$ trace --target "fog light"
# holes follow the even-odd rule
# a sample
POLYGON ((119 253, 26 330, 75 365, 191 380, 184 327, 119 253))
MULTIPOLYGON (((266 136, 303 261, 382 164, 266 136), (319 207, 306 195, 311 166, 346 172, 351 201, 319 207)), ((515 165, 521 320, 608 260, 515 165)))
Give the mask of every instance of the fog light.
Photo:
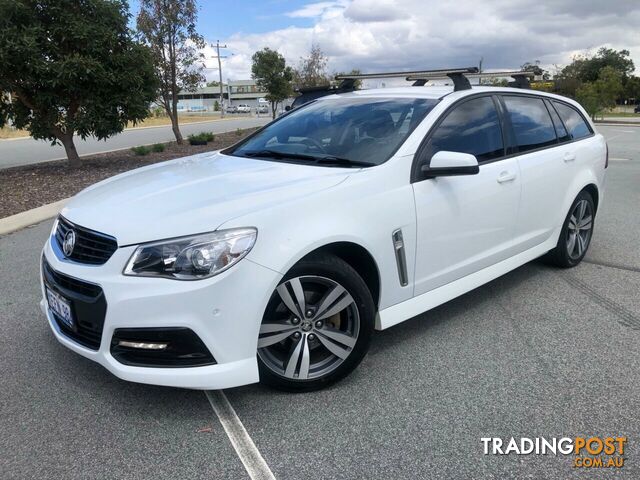
POLYGON ((113 334, 110 351, 114 359, 126 365, 142 367, 153 367, 160 368, 191 367, 217 364, 215 359, 196 333, 186 327, 159 327, 157 328, 132 328, 116 329, 113 334))
POLYGON ((130 348, 142 349, 149 350, 162 350, 167 349, 168 343, 157 343, 139 342, 135 342, 129 341, 121 340, 118 342, 118 346, 130 348))

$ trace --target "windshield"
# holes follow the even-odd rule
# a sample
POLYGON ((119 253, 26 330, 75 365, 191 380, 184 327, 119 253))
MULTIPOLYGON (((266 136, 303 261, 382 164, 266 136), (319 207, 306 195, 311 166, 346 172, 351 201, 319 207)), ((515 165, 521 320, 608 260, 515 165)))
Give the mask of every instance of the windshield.
POLYGON ((437 103, 435 99, 395 98, 335 98, 314 102, 290 113, 231 150, 225 152, 231 155, 331 165, 348 166, 368 166, 380 164, 388 160, 425 116, 437 103))

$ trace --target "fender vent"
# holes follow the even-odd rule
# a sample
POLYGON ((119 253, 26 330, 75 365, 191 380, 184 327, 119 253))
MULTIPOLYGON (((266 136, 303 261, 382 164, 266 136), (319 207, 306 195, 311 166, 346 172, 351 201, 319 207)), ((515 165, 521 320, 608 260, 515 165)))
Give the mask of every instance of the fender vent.
POLYGON ((392 237, 395 254, 397 265, 399 280, 401 286, 408 286, 408 277, 407 268, 405 247, 402 233, 401 229, 397 229, 392 233, 392 237))

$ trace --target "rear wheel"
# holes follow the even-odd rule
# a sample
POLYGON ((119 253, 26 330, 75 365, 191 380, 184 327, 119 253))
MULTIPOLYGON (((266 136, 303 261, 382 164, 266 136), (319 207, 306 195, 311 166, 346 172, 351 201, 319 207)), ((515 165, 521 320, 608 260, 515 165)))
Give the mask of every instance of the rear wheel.
POLYGON ((561 267, 566 268, 572 267, 578 265, 585 256, 591 240, 594 226, 595 210, 593 199, 588 192, 582 191, 574 201, 566 218, 556 247, 547 254, 546 258, 554 264, 561 267))
POLYGON ((367 351, 374 326, 375 308, 371 295, 364 281, 350 265, 335 256, 323 256, 304 260, 292 268, 276 289, 269 302, 262 321, 258 342, 258 359, 261 382, 286 390, 307 391, 322 388, 346 376, 359 364, 367 351))

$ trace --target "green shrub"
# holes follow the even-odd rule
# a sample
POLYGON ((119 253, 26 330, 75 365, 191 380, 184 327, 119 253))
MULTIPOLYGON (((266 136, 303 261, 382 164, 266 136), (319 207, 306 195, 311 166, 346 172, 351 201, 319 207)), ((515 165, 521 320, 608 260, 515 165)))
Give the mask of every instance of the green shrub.
POLYGON ((201 132, 197 134, 192 134, 188 136, 189 141, 202 142, 210 142, 214 140, 215 136, 210 132, 201 132))
POLYGON ((164 117, 166 114, 163 108, 159 106, 155 106, 151 111, 153 116, 157 118, 164 117))
POLYGON ((150 147, 144 146, 139 146, 135 147, 132 147, 131 150, 134 154, 140 156, 144 156, 150 153, 151 151, 150 147))
POLYGON ((159 143, 155 143, 157 144, 153 144, 151 148, 153 152, 160 153, 158 152, 163 152, 165 149, 165 144, 159 143))

